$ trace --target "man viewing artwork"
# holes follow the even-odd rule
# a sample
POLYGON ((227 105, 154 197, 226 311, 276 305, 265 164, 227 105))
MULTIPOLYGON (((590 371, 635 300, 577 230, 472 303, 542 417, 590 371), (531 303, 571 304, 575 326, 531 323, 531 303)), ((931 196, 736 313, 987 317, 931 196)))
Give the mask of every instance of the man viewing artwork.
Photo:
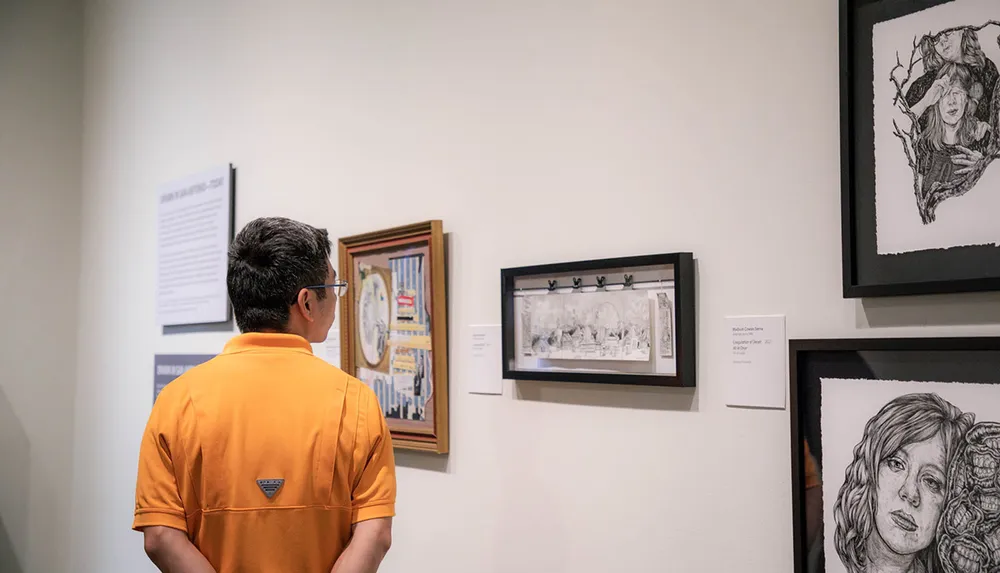
POLYGON ((327 231, 284 218, 260 218, 249 223, 235 238, 229 252, 227 287, 241 334, 233 338, 218 357, 190 370, 164 388, 155 403, 141 441, 133 529, 143 532, 146 554, 161 571, 172 573, 227 573, 260 571, 316 573, 375 573, 389 548, 396 492, 394 456, 389 430, 374 392, 363 383, 313 355, 311 344, 325 341, 334 319, 338 297, 345 295, 348 284, 339 280, 330 262, 331 246, 327 231))

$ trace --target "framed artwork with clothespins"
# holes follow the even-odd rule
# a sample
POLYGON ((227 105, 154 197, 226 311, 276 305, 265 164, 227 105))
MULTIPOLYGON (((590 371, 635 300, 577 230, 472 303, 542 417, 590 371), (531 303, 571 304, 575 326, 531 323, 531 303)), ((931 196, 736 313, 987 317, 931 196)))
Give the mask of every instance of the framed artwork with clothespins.
POLYGON ((694 258, 691 253, 663 254, 548 264, 503 269, 501 273, 502 289, 502 339, 503 375, 505 379, 655 386, 695 387, 696 383, 695 360, 696 329, 695 325, 694 258))

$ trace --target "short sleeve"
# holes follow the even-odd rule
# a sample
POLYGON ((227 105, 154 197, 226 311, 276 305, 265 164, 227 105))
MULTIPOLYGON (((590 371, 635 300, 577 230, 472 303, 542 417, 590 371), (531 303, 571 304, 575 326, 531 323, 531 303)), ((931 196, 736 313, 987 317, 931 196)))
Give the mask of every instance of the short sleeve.
POLYGON ((821 485, 821 482, 816 462, 810 450, 807 442, 804 442, 805 466, 805 488, 809 489, 817 487, 821 485))
POLYGON ((363 421, 358 438, 358 447, 367 449, 366 461, 360 471, 352 492, 352 524, 367 520, 395 516, 396 480, 393 448, 390 433, 383 414, 373 393, 368 391, 366 400, 367 404, 363 411, 363 421))
POLYGON ((140 446, 133 529, 138 530, 152 526, 166 526, 187 532, 185 513, 174 471, 174 464, 171 454, 171 445, 177 443, 175 434, 177 409, 174 405, 177 398, 175 392, 168 392, 168 385, 158 397, 145 429, 140 446))

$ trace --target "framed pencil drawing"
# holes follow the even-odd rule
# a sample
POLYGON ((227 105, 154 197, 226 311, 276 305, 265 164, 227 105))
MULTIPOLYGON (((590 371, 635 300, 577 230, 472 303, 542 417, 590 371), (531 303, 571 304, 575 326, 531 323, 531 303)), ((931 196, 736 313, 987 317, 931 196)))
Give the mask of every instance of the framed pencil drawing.
POLYGON ((505 269, 501 270, 503 378, 507 379, 663 386, 695 386, 695 318, 694 261, 691 253, 666 254, 561 263, 505 269))
POLYGON ((339 274, 349 283, 348 292, 341 300, 341 363, 344 370, 367 384, 377 395, 396 447, 442 453, 448 452, 448 352, 444 241, 441 221, 436 220, 339 239, 339 274))
POLYGON ((1000 60, 1000 4, 993 0, 841 0, 841 122, 843 284, 845 297, 869 297, 1000 290, 1000 228, 993 214, 1000 210, 1000 94, 997 64, 1000 60))
POLYGON ((942 338, 790 340, 791 454, 795 573, 859 573, 891 570, 960 573, 1000 571, 1000 423, 1000 338, 942 338))

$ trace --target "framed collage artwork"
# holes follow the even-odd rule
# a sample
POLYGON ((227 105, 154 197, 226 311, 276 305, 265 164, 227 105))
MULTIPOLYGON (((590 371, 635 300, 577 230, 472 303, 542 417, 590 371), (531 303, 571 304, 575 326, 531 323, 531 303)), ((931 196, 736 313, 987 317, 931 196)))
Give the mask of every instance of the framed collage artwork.
POLYGON ((436 220, 339 239, 339 275, 349 282, 348 294, 341 299, 341 362, 343 369, 373 389, 378 398, 396 447, 441 453, 448 452, 448 351, 444 241, 441 221, 436 220))

